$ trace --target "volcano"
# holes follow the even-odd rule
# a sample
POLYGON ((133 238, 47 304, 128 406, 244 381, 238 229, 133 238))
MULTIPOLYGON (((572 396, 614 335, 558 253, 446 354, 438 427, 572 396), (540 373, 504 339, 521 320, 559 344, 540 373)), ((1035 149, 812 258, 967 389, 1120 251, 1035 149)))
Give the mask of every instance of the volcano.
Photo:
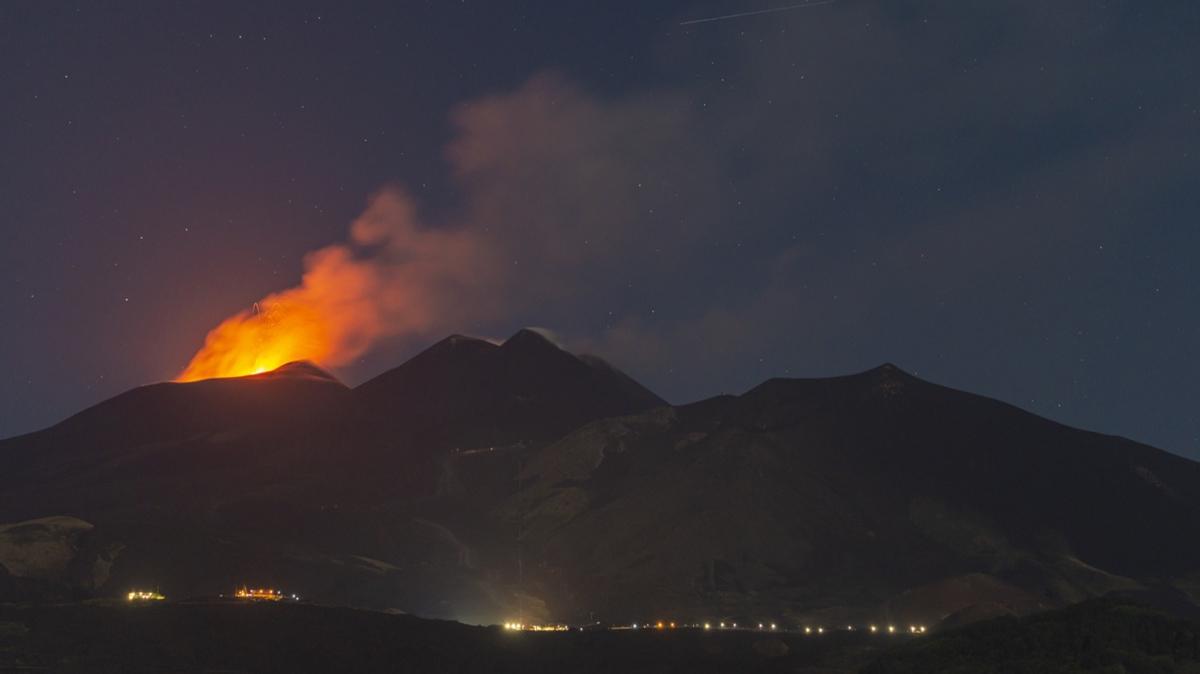
POLYGON ((632 622, 658 617, 851 621, 882 618, 950 624, 998 614, 1025 614, 1111 593, 1169 593, 1190 603, 1200 565, 1200 465, 1133 441, 1069 428, 1006 404, 923 381, 891 365, 834 379, 774 379, 744 393, 674 407, 599 358, 571 354, 536 330, 522 330, 501 344, 455 335, 354 389, 308 362, 253 376, 144 386, 90 408, 46 430, 0 442, 0 521, 11 524, 0 537, 0 562, 17 581, 0 585, 21 596, 116 595, 132 587, 158 587, 171 596, 218 594, 243 583, 270 584, 327 603, 371 606, 479 622, 501 622, 511 617, 632 622), (54 552, 54 565, 37 566, 31 545, 54 552))
POLYGON ((485 340, 457 335, 448 337, 402 365, 362 384, 353 394, 364 415, 364 423, 372 426, 384 442, 394 442, 397 436, 409 438, 411 442, 439 448, 451 446, 466 449, 506 445, 518 442, 534 443, 554 439, 590 420, 639 412, 667 404, 661 398, 598 358, 571 354, 534 329, 524 329, 498 345, 485 340))

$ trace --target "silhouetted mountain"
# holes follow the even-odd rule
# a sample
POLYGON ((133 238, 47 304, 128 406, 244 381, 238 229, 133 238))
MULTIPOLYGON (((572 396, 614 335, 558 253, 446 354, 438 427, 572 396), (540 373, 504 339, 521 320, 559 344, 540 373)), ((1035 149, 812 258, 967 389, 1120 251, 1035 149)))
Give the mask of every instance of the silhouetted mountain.
POLYGON ((46 430, 5 441, 7 447, 38 445, 46 452, 73 449, 93 453, 138 443, 157 442, 201 433, 259 426, 274 427, 298 418, 306 418, 338 405, 350 390, 311 363, 290 363, 274 371, 248 377, 206 380, 184 384, 169 382, 139 387, 96 405, 46 430))
MULTIPOLYGON (((213 594, 244 582, 271 582, 316 599, 482 621, 524 617, 638 622, 666 617, 842 623, 884 619, 949 625, 997 615, 1019 615, 1109 593, 1173 592, 1185 604, 1195 595, 1200 564, 1200 465, 1132 441, 1071 429, 1002 403, 924 382, 888 365, 853 376, 810 380, 772 379, 746 393, 672 407, 600 359, 571 355, 536 331, 521 331, 501 345, 455 335, 352 391, 310 364, 297 363, 254 377, 141 387, 43 431, 0 442, 0 523, 69 515, 89 542, 67 565, 76 570, 104 566, 89 591, 116 592, 133 585, 162 587, 171 594, 213 594)), ((57 550, 75 549, 61 537, 7 541, 9 558, 30 558, 29 541, 50 540, 57 550)))
POLYGON ((1143 579, 1172 579, 1185 585, 1200 566, 1200 465, 1128 440, 1069 428, 996 401, 930 384, 888 365, 854 376, 814 380, 771 380, 742 395, 592 423, 537 452, 522 473, 527 486, 502 512, 521 529, 532 568, 539 569, 537 594, 558 598, 555 613, 608 615, 647 619, 669 610, 712 617, 778 615, 834 623, 892 618, 934 624, 958 610, 1024 613, 1112 591, 1140 587, 1143 579))
POLYGON ((590 420, 633 413, 667 404, 663 400, 602 360, 592 357, 578 357, 560 348, 538 332, 528 329, 519 331, 501 345, 459 335, 449 337, 400 366, 365 383, 354 391, 356 402, 387 443, 401 437, 440 448, 448 446, 470 448, 554 439, 590 420))
MULTIPOLYGON (((95 406, 49 429, 0 442, 0 522, 16 522, 66 513, 129 545, 116 569, 113 583, 150 576, 192 591, 216 592, 265 572, 304 579, 307 595, 328 588, 343 600, 379 605, 378 586, 386 586, 386 603, 461 615, 480 554, 469 552, 459 536, 470 530, 479 545, 479 517, 425 504, 432 497, 463 490, 450 473, 457 449, 503 445, 519 450, 535 447, 582 423, 609 415, 640 411, 665 403, 607 364, 575 357, 532 331, 520 331, 501 346, 470 338, 451 337, 354 391, 310 363, 293 363, 257 376, 143 386, 95 406)), ((483 475, 505 495, 516 463, 505 457, 497 475, 483 475)))
POLYGON ((241 378, 213 379, 189 383, 161 383, 136 388, 90 408, 48 429, 0 442, 0 504, 8 517, 17 519, 64 512, 89 512, 98 508, 204 502, 213 483, 234 483, 243 476, 251 483, 259 483, 266 473, 283 471, 314 453, 313 431, 347 415, 351 390, 310 363, 291 363, 273 372, 241 378))

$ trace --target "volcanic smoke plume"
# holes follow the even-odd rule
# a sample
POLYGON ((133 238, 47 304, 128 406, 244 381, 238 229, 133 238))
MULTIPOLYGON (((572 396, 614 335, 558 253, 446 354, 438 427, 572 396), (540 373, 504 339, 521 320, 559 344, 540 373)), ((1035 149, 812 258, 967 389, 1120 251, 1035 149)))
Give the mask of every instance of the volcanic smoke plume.
POLYGON ((451 117, 456 132, 446 149, 446 159, 462 200, 456 207, 419 222, 412 198, 394 187, 380 192, 351 227, 350 240, 308 254, 301 284, 259 300, 257 308, 232 316, 215 328, 177 380, 254 374, 303 358, 332 368, 348 363, 384 337, 426 336, 443 330, 460 330, 536 308, 538 320, 554 320, 555 306, 601 306, 630 288, 630 269, 654 269, 665 279, 681 278, 680 265, 723 217, 716 185, 721 184, 710 143, 701 143, 686 99, 662 93, 609 100, 593 96, 554 74, 542 74, 512 92, 485 97, 457 107, 451 117))
POLYGON ((492 266, 479 239, 464 230, 428 229, 417 223, 411 199, 399 190, 389 189, 375 195, 366 211, 351 225, 349 242, 326 247, 306 255, 304 276, 299 286, 266 296, 252 308, 228 318, 208 333, 203 345, 176 381, 248 375, 268 371, 295 360, 311 360, 327 367, 345 364, 365 351, 375 340, 392 335, 428 331, 436 319, 444 317, 454 297, 475 296, 473 291, 488 280, 492 266))

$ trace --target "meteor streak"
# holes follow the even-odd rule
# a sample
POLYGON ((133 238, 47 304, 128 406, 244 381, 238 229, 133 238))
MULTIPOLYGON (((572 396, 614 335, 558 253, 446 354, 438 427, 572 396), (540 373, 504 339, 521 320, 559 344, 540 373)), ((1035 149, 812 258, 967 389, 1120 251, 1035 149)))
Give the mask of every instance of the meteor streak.
POLYGON ((786 6, 731 14, 685 21, 678 25, 685 26, 697 24, 751 16, 774 13, 816 6, 832 4, 839 0, 814 0, 814 1, 786 6))

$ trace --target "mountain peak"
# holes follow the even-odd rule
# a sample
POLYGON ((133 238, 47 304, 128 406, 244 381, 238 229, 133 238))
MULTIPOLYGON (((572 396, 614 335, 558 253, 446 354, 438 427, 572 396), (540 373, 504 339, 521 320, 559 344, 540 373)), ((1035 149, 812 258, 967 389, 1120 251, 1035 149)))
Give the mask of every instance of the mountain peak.
POLYGON ((615 368, 578 357, 556 344, 551 332, 535 328, 520 329, 500 345, 459 335, 448 337, 399 366, 359 386, 354 393, 374 425, 393 435, 402 433, 419 438, 422 445, 465 446, 508 443, 556 437, 592 420, 642 411, 665 404, 661 399, 615 368))
POLYGON ((290 362, 270 371, 250 376, 253 378, 262 380, 269 379, 279 379, 321 381, 342 385, 338 379, 309 360, 299 360, 290 362))
POLYGON ((527 327, 519 330, 503 342, 502 348, 512 349, 539 349, 552 348, 558 351, 569 352, 554 333, 544 328, 532 327, 527 327))
POLYGON ((916 377, 891 362, 886 362, 860 374, 881 379, 894 379, 898 380, 909 379, 917 379, 916 377))
POLYGON ((497 346, 493 341, 478 337, 456 333, 448 336, 433 345, 430 349, 437 348, 471 348, 480 346, 493 347, 497 346))

